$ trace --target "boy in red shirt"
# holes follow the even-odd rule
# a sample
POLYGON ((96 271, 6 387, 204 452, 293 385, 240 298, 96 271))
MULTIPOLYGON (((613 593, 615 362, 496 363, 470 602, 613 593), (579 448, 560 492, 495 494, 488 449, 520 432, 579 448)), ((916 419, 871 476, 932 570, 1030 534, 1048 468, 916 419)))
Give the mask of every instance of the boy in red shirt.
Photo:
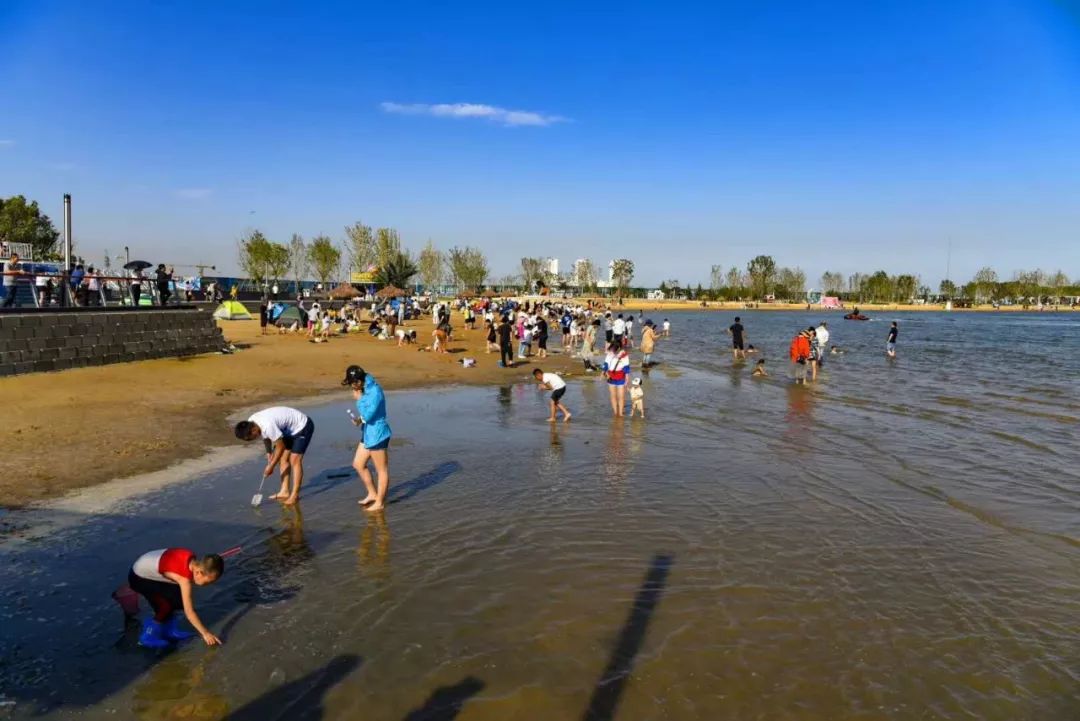
POLYGON ((224 561, 220 555, 209 554, 200 559, 189 549, 170 548, 147 552, 136 560, 129 573, 128 581, 130 588, 147 599, 154 612, 154 617, 146 620, 138 642, 141 646, 158 649, 168 647, 171 643, 189 638, 196 634, 178 629, 175 611, 180 609, 207 645, 217 645, 222 642, 204 626, 195 611, 192 595, 193 586, 208 585, 217 581, 224 572, 224 561))

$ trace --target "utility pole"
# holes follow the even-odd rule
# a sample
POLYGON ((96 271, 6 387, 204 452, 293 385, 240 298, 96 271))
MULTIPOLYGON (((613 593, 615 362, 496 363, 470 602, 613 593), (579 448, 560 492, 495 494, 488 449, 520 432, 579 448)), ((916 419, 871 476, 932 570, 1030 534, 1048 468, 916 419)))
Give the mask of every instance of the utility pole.
POLYGON ((71 194, 64 194, 63 199, 64 215, 63 219, 64 231, 64 253, 63 286, 59 298, 61 305, 67 305, 67 299, 70 292, 70 280, 72 253, 73 249, 72 236, 71 194))

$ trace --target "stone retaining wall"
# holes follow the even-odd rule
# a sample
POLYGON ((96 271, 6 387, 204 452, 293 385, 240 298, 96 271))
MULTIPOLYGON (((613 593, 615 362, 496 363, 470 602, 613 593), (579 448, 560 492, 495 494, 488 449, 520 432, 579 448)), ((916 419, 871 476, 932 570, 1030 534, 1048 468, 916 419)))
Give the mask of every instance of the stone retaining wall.
POLYGON ((0 376, 167 357, 174 357, 219 351, 226 343, 210 312, 193 309, 167 310, 91 311, 15 313, 0 314, 0 376))

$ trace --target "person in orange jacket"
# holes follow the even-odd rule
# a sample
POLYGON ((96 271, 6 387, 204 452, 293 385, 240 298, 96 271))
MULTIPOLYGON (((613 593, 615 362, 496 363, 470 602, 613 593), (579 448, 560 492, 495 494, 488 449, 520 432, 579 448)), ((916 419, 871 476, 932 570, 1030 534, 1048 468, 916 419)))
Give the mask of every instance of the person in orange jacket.
POLYGON ((789 351, 791 360, 793 364, 794 376, 796 384, 806 384, 806 372, 808 360, 811 352, 810 342, 807 331, 801 331, 792 339, 789 351))

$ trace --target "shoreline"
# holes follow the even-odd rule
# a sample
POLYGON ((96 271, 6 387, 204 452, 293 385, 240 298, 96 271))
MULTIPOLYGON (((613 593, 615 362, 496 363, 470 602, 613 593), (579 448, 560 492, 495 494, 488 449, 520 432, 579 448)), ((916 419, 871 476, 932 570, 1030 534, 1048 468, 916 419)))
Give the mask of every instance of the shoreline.
MULTIPOLYGON (((75 492, 186 465, 222 448, 246 448, 234 440, 228 422, 253 408, 292 402, 314 404, 343 392, 340 382, 344 368, 354 363, 366 367, 387 391, 453 386, 487 386, 533 380, 529 373, 538 366, 572 377, 580 374, 581 362, 558 353, 539 363, 535 355, 507 370, 498 366, 498 354, 486 354, 483 330, 458 329, 446 355, 417 351, 417 346, 397 348, 394 341, 380 341, 361 332, 316 345, 297 335, 260 334, 257 321, 221 321, 226 339, 241 348, 235 353, 151 360, 0 378, 0 393, 16 412, 0 434, 6 452, 0 459, 0 522, 9 521, 11 512, 36 509, 43 502, 62 500, 75 492), (476 368, 466 368, 458 361, 466 356, 478 359, 476 368)), ((423 337, 430 332, 430 319, 411 323, 423 337)))

